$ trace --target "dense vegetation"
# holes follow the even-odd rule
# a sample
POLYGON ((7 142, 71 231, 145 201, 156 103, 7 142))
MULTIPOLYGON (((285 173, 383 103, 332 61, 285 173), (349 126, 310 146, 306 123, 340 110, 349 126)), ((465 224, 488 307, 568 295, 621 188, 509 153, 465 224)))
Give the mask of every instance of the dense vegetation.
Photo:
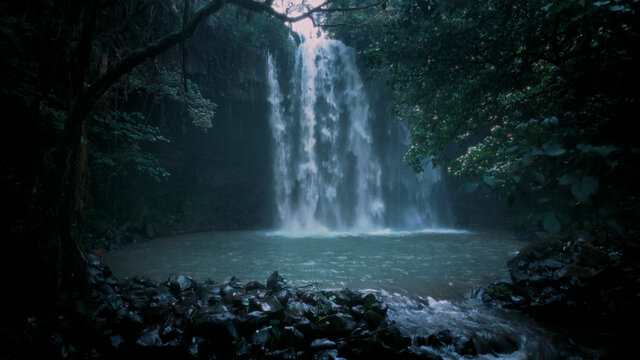
MULTIPOLYGON (((0 6, 1 98, 6 115, 2 127, 2 194, 5 213, 2 229, 3 270, 21 274, 10 281, 10 287, 26 281, 35 285, 23 297, 32 302, 40 301, 34 294, 46 296, 73 289, 87 277, 82 253, 93 247, 105 247, 132 233, 153 235, 155 225, 161 223, 176 227, 182 226, 186 207, 195 207, 194 212, 204 212, 198 203, 193 206, 194 192, 176 187, 169 172, 176 170, 179 179, 192 178, 183 187, 193 187, 196 180, 191 174, 180 174, 194 164, 172 146, 188 146, 201 134, 211 133, 216 119, 217 103, 247 107, 264 100, 257 80, 263 67, 265 50, 269 48, 276 54, 290 46, 289 32, 281 20, 267 14, 273 12, 261 2, 209 1, 133 1, 116 2, 39 1, 20 3, 4 3, 0 6)), ((222 127, 246 117, 223 113, 222 127)), ((250 130, 252 125, 240 124, 238 132, 250 130)), ((7 299, 26 306, 21 299, 7 299)))
POLYGON ((577 228, 617 235, 638 225, 638 204, 638 149, 635 135, 628 126, 638 121, 638 71, 639 5, 635 0, 597 1, 569 0, 557 2, 539 1, 424 1, 389 1, 385 13, 339 14, 328 21, 335 34, 358 46, 368 62, 389 78, 390 93, 398 118, 410 124, 412 143, 406 154, 407 163, 419 172, 427 162, 446 168, 451 173, 466 180, 460 190, 470 193, 477 189, 498 192, 521 213, 516 219, 518 227, 530 222, 539 222, 549 234, 565 228, 577 228), (358 24, 363 31, 350 31, 351 24, 358 24))

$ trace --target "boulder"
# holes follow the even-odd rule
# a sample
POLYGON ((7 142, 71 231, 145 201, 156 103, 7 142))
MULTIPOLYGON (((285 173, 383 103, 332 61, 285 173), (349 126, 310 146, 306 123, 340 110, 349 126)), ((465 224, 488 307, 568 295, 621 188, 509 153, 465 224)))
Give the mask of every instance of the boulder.
POLYGON ((326 317, 327 327, 327 331, 333 334, 341 335, 345 335, 351 333, 356 328, 357 324, 356 320, 350 315, 338 313, 326 317))
POLYGON ((174 294, 178 294, 189 289, 193 286, 193 281, 191 278, 181 274, 177 274, 171 276, 168 281, 167 285, 174 294))
POLYGON ((210 339, 216 343, 224 343, 231 344, 232 341, 238 340, 238 333, 236 327, 237 318, 230 313, 203 313, 196 316, 192 326, 192 332, 195 336, 210 339))
POLYGON ((321 338, 313 340, 309 346, 312 349, 327 349, 334 348, 338 345, 335 342, 329 339, 325 338, 321 338))
POLYGON ((283 278, 279 275, 277 271, 274 271, 267 280, 266 287, 270 292, 273 292, 281 290, 285 287, 285 283, 283 278))
POLYGON ((477 351, 473 340, 471 337, 464 335, 455 338, 454 347, 456 352, 461 355, 466 355, 477 356, 477 351))
POLYGON ((454 342, 450 330, 442 330, 434 334, 429 335, 427 338, 427 345, 438 348, 443 346, 450 345, 454 342))
POLYGON ((158 328, 154 328, 145 332, 140 336, 136 342, 137 345, 144 347, 161 347, 163 344, 162 340, 159 334, 158 328))

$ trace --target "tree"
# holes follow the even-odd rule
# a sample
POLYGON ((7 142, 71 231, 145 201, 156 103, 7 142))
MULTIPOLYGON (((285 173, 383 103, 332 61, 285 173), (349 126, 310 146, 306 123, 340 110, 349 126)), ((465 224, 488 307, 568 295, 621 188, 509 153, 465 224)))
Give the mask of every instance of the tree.
MULTIPOLYGON (((328 6, 340 1, 327 1, 317 6, 305 6, 301 15, 291 16, 273 10, 270 1, 231 0, 189 1, 158 0, 102 1, 78 1, 33 0, 22 3, 1 4, 0 10, 2 14, 0 40, 2 47, 2 101, 9 113, 19 114, 12 122, 19 125, 11 129, 5 121, 3 152, 7 160, 3 167, 8 175, 3 177, 3 194, 13 214, 5 219, 3 231, 3 252, 8 255, 23 252, 22 258, 31 259, 24 266, 34 265, 33 280, 44 282, 56 292, 81 286, 86 277, 86 268, 79 233, 87 173, 88 135, 100 125, 105 132, 123 126, 135 115, 122 113, 106 116, 99 105, 108 100, 109 93, 124 76, 130 74, 136 67, 181 44, 192 35, 198 26, 225 6, 234 6, 273 17, 284 22, 292 22, 311 17, 328 10, 328 6), (102 110, 101 120, 109 117, 109 124, 91 119, 102 110)), ((183 82, 186 94, 193 93, 185 76, 183 82)), ((194 114, 202 118, 203 113, 194 107, 194 114)), ((155 136, 149 128, 144 136, 155 136)))
POLYGON ((523 212, 518 221, 521 225, 530 218, 539 221, 547 232, 556 233, 564 225, 572 224, 585 228, 619 232, 626 228, 637 227, 638 191, 629 181, 638 179, 638 152, 637 143, 625 124, 638 121, 638 113, 632 110, 638 105, 638 48, 634 45, 639 35, 639 2, 634 0, 599 1, 567 0, 556 2, 529 0, 515 2, 498 0, 479 2, 463 1, 400 1, 389 4, 383 35, 362 52, 372 64, 390 76, 389 84, 397 116, 410 123, 412 143, 405 160, 418 172, 426 162, 443 167, 456 176, 470 179, 461 189, 470 193, 480 186, 491 188, 513 202, 518 201, 523 212))

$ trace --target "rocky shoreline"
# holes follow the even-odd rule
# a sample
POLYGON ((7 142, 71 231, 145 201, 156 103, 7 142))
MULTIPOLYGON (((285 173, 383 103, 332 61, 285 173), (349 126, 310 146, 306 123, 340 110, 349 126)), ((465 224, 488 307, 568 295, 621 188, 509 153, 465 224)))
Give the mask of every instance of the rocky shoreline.
POLYGON ((453 348, 461 356, 478 354, 472 338, 451 336, 449 331, 439 331, 427 337, 412 338, 405 336, 387 316, 387 305, 374 293, 355 292, 350 290, 324 291, 311 286, 292 288, 275 271, 265 283, 256 281, 242 282, 234 277, 227 283, 197 282, 185 275, 174 275, 161 284, 140 276, 120 281, 114 278, 110 270, 94 256, 89 256, 90 284, 88 292, 83 295, 74 294, 65 299, 56 312, 46 319, 32 317, 27 319, 20 330, 3 336, 3 358, 120 359, 338 359, 342 358, 355 359, 389 358, 400 359, 438 359, 435 349, 445 346, 453 348))
MULTIPOLYGON (((468 358, 478 355, 500 356, 519 349, 517 343, 510 347, 490 346, 481 334, 471 335, 439 328, 421 336, 406 336, 388 316, 388 306, 376 293, 356 292, 348 289, 327 291, 314 286, 292 287, 275 271, 265 282, 253 281, 243 282, 234 277, 226 283, 197 282, 187 276, 177 274, 162 283, 138 276, 120 282, 96 256, 89 255, 90 284, 84 293, 63 296, 54 313, 27 318, 19 327, 1 329, 0 345, 4 353, 0 359, 28 359, 37 358, 60 359, 267 359, 440 359, 445 354, 468 358)), ((551 241, 537 242, 524 249, 508 263, 509 276, 484 288, 476 287, 470 296, 481 298, 489 306, 498 306, 524 312, 565 334, 570 347, 587 358, 625 358, 633 350, 634 333, 622 329, 638 322, 640 305, 640 283, 638 279, 638 248, 632 244, 612 250, 579 238, 574 241, 551 241)))
POLYGON ((635 335, 627 330, 640 320, 640 247, 631 240, 618 241, 612 245, 610 241, 600 243, 585 236, 575 235, 535 242, 521 250, 519 254, 508 263, 509 277, 495 282, 484 289, 476 289, 475 296, 479 296, 487 303, 520 311, 558 329, 566 335, 569 341, 587 353, 593 353, 595 358, 626 358, 631 353, 636 353, 635 335))

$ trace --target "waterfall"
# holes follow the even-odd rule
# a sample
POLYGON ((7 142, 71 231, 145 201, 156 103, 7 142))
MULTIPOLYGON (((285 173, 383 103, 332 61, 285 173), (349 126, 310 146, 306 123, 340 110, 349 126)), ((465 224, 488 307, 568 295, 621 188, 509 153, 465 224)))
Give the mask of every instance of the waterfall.
POLYGON ((393 128, 401 125, 389 119, 385 136, 396 140, 375 139, 371 122, 372 112, 356 63, 355 52, 341 42, 321 37, 301 42, 296 51, 294 68, 287 96, 282 95, 276 64, 270 54, 267 60, 268 101, 271 105, 270 122, 274 143, 273 165, 276 205, 282 230, 297 233, 315 233, 331 231, 346 231, 365 232, 378 231, 389 227, 401 229, 419 229, 441 225, 429 206, 431 186, 439 180, 437 171, 417 176, 409 171, 401 159, 407 134, 406 130, 393 128))

